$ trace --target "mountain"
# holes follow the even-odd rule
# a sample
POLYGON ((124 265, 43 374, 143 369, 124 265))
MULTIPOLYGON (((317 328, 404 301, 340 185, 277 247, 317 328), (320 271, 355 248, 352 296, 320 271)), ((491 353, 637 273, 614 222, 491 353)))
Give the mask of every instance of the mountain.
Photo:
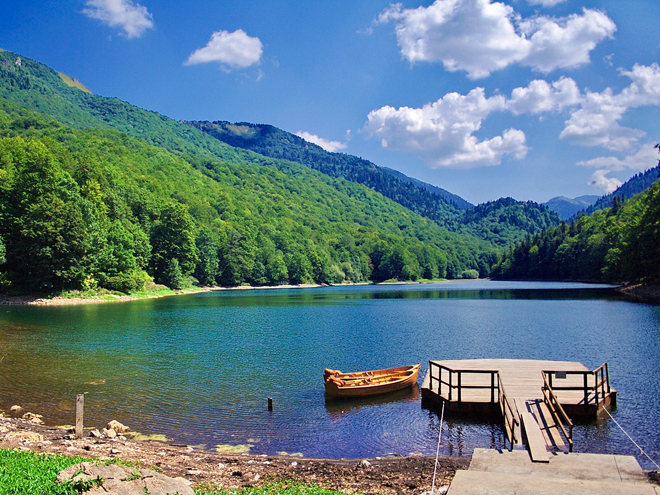
POLYGON ((340 177, 350 181, 365 185, 415 212, 440 223, 445 219, 457 215, 460 210, 471 206, 467 201, 443 189, 425 184, 393 170, 380 167, 369 161, 352 155, 328 152, 319 146, 271 125, 253 124, 243 122, 234 124, 223 121, 185 121, 185 123, 231 146, 250 150, 268 157, 295 161, 332 177, 340 177))
POLYGON ((545 229, 559 224, 560 220, 557 214, 546 207, 531 201, 523 202, 510 198, 501 198, 495 201, 484 203, 465 211, 461 219, 463 227, 462 231, 470 233, 475 236, 489 241, 498 246, 506 246, 520 241, 529 235, 538 233, 545 229))
POLYGON ((557 227, 552 227, 526 239, 507 251, 494 266, 492 272, 493 278, 507 279, 605 281, 619 283, 626 282, 656 285, 660 283, 660 187, 660 180, 656 180, 647 190, 624 202, 616 199, 612 207, 595 211, 591 216, 580 215, 569 224, 564 223, 557 227))
POLYGON ((570 198, 563 196, 558 196, 553 198, 542 204, 558 214, 563 220, 567 220, 574 216, 579 212, 582 211, 595 203, 601 197, 596 195, 584 195, 576 198, 570 198))
POLYGON ((660 166, 656 166, 644 172, 638 173, 627 181, 614 191, 600 198, 592 205, 579 212, 589 216, 598 210, 610 208, 615 200, 615 198, 622 201, 629 199, 638 194, 647 190, 657 180, 660 175, 660 166))
POLYGON ((297 136, 270 125, 225 122, 189 121, 186 123, 225 143, 259 153, 268 157, 283 158, 297 162, 333 177, 341 177, 352 182, 363 184, 411 210, 457 233, 467 233, 501 246, 518 241, 551 225, 556 225, 561 221, 557 215, 534 202, 521 202, 508 198, 475 207, 463 199, 443 189, 409 177, 395 170, 378 166, 371 162, 355 156, 341 153, 330 153, 318 146, 308 142, 297 136))
POLYGON ((113 98, 105 98, 68 84, 57 72, 37 62, 6 52, 0 52, 0 257, 0 289, 5 290, 45 291, 101 287, 124 292, 141 288, 150 277, 175 288, 194 276, 201 284, 270 284, 431 278, 487 275, 498 251, 494 245, 468 234, 451 232, 365 186, 323 173, 292 161, 272 158, 228 145, 192 127, 113 98))

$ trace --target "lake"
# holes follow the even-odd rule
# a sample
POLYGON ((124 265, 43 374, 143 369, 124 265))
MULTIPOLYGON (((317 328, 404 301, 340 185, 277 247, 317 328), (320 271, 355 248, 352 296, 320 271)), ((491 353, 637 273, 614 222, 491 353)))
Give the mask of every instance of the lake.
MULTIPOLYGON (((213 292, 130 302, 60 307, 0 306, 0 407, 6 409, 15 403, 42 415, 48 424, 73 424, 76 393, 85 393, 85 424, 101 426, 113 418, 144 434, 163 433, 175 442, 212 449, 219 445, 240 445, 256 454, 299 453, 311 457, 360 457, 410 453, 435 454, 440 420, 437 413, 421 408, 418 388, 382 398, 347 403, 326 401, 322 380, 323 367, 345 370, 380 368, 422 362, 420 383, 431 359, 509 358, 579 361, 593 369, 608 361, 612 386, 619 392, 615 418, 657 463, 660 453, 660 306, 622 300, 607 286, 579 284, 472 281, 453 281, 444 283, 213 292), (274 411, 267 411, 267 397, 273 397, 274 411)), ((499 424, 477 423, 451 418, 444 427, 441 455, 469 455, 475 447, 500 447, 504 438, 499 424)), ((608 417, 575 428, 575 451, 635 454, 645 467, 650 467, 634 446, 608 417)))

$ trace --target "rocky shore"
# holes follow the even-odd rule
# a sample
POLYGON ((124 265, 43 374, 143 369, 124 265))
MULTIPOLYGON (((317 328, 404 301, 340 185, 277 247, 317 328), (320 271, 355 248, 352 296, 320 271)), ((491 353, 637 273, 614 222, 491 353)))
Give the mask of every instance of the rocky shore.
MULTIPOLYGON (((29 450, 39 453, 54 453, 100 459, 116 459, 138 463, 140 468, 151 468, 172 478, 183 478, 191 482, 193 488, 234 490, 250 487, 260 487, 276 481, 296 481, 350 493, 359 492, 366 494, 419 494, 431 490, 435 458, 420 456, 392 456, 369 459, 311 459, 294 457, 241 454, 230 455, 201 450, 185 445, 131 439, 114 424, 103 429, 87 430, 83 439, 74 439, 73 430, 40 425, 40 416, 25 412, 25 418, 0 417, 0 448, 11 448, 29 450)), ((450 484, 457 469, 467 469, 469 457, 441 457, 439 463, 435 488, 450 484)))

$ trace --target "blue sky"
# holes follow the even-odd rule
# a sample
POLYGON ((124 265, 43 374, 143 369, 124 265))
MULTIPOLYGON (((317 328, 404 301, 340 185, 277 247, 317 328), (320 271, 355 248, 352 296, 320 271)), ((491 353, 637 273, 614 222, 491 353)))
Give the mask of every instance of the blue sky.
POLYGON ((374 0, 320 2, 196 0, 41 0, 4 2, 0 13, 0 47, 37 60, 80 80, 96 94, 116 97, 176 119, 241 121, 272 124, 330 149, 357 155, 446 189, 476 203, 508 196, 542 202, 559 195, 604 194, 636 173, 656 165, 660 107, 660 3, 655 0, 506 0, 454 0, 389 2, 374 0))

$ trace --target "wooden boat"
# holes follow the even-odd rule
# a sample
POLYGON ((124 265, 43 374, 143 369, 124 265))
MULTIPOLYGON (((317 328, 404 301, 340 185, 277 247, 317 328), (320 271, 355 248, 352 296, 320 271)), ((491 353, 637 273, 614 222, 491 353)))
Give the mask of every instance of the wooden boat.
POLYGON ((325 369, 324 374, 325 390, 328 397, 344 398, 372 396, 394 391, 409 387, 416 383, 420 367, 420 362, 415 365, 385 369, 346 373, 337 370, 325 369))

